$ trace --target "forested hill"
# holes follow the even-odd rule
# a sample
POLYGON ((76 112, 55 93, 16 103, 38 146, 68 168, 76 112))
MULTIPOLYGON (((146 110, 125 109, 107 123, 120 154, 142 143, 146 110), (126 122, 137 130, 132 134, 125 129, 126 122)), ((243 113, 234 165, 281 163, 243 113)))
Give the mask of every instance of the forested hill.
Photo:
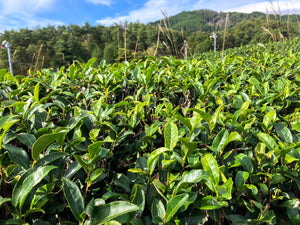
MULTIPOLYGON (((270 12, 267 14, 259 12, 246 13, 232 12, 218 12, 210 10, 204 9, 199 10, 191 11, 184 11, 174 16, 169 17, 169 22, 170 28, 180 31, 182 30, 186 32, 195 32, 199 31, 208 32, 220 31, 224 30, 225 26, 226 15, 228 14, 229 18, 228 24, 227 24, 229 28, 235 27, 245 20, 251 20, 260 19, 265 20, 268 18, 272 20, 287 21, 289 20, 290 22, 295 24, 299 18, 297 18, 297 15, 291 15, 287 14, 283 15, 279 15, 282 13, 270 12)), ((159 23, 161 21, 157 21, 152 25, 159 23)))
MULTIPOLYGON (((215 11, 202 9, 203 10, 189 11, 184 11, 176 15, 169 18, 170 28, 181 31, 182 30, 188 32, 195 32, 200 31, 209 32, 223 30, 225 26, 225 22, 227 13, 221 12, 219 13, 215 11)), ((266 14, 259 12, 255 12, 248 14, 246 13, 230 12, 229 15, 230 20, 229 27, 233 27, 239 23, 244 20, 252 20, 258 18, 265 18, 266 14)), ((159 23, 157 20, 156 22, 152 24, 159 23)))
MULTIPOLYGON (((183 58, 183 47, 185 39, 188 44, 187 53, 189 57, 208 51, 213 51, 213 41, 209 36, 215 31, 217 35, 217 50, 231 48, 249 44, 262 43, 267 43, 273 41, 283 41, 300 35, 300 23, 297 15, 286 15, 282 16, 274 14, 266 14, 255 12, 250 14, 238 13, 228 13, 227 22, 226 19, 227 13, 220 13, 208 10, 199 10, 190 12, 183 12, 179 14, 163 20, 147 24, 135 23, 129 23, 115 24, 109 27, 101 26, 91 26, 87 23, 82 26, 76 25, 52 26, 29 29, 25 28, 17 31, 14 30, 6 31, 0 34, 0 40, 6 40, 11 43, 14 63, 13 65, 15 73, 20 74, 27 74, 28 70, 35 71, 47 67, 58 68, 62 66, 68 67, 75 60, 85 62, 93 57, 97 58, 98 63, 105 58, 107 63, 116 63, 124 61, 144 59, 149 55, 158 57, 172 55, 178 58, 183 58)), ((7 52, 2 50, 0 53, 0 68, 8 68, 7 52)))

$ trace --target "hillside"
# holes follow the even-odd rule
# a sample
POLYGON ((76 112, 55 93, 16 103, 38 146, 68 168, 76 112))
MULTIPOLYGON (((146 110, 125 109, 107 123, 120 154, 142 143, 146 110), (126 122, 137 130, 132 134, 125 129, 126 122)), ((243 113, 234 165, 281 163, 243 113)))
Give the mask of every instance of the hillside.
MULTIPOLYGON (((225 25, 226 13, 219 13, 215 11, 209 10, 199 10, 195 11, 185 11, 169 18, 170 22, 171 29, 179 30, 183 29, 183 31, 190 32, 202 31, 206 32, 210 32, 214 31, 223 30, 225 25)), ((230 21, 230 27, 233 27, 239 23, 243 20, 252 20, 261 17, 265 17, 265 14, 259 12, 255 12, 250 14, 232 12, 234 13, 229 13, 230 21)))
MULTIPOLYGON (((230 28, 234 27, 244 21, 252 21, 258 19, 266 20, 267 15, 265 13, 257 12, 250 13, 228 12, 230 13, 220 12, 220 13, 211 10, 201 9, 202 10, 190 11, 184 11, 174 16, 169 17, 170 27, 175 30, 181 31, 182 30, 186 32, 194 32, 199 31, 208 32, 219 31, 224 30, 225 25, 226 15, 229 14, 229 22, 228 27, 230 28)), ((297 23, 297 15, 282 15, 284 16, 276 15, 272 14, 267 16, 271 19, 276 19, 287 22, 288 18, 291 23, 297 23)), ((151 24, 156 24, 160 22, 156 21, 157 22, 151 24)))

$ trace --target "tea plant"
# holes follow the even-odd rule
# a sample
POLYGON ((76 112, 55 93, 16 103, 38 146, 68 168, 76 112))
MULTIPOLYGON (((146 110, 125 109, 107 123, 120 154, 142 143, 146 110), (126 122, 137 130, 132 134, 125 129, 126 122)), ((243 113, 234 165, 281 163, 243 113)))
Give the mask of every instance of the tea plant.
POLYGON ((134 61, 111 65, 102 61, 98 66, 94 65, 96 60, 92 59, 85 64, 76 62, 66 70, 63 66, 58 73, 48 69, 25 76, 12 76, 4 70, 0 70, 0 95, 1 99, 0 120, 0 215, 3 223, 10 224, 203 224, 299 224, 300 184, 299 172, 300 152, 300 120, 299 87, 300 81, 299 40, 295 39, 286 43, 286 51, 273 51, 274 44, 265 49, 260 46, 251 46, 229 51, 223 59, 216 55, 203 56, 186 61, 164 57, 160 60, 150 57, 144 61, 134 61))

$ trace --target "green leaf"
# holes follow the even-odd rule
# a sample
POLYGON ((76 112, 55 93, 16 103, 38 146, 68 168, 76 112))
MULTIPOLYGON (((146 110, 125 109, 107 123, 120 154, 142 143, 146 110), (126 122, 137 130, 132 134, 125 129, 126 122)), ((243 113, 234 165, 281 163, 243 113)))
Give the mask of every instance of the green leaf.
POLYGON ((4 81, 3 80, 3 78, 7 70, 8 69, 1 69, 0 72, 0 82, 4 81))
POLYGON ((203 197, 199 202, 199 206, 198 208, 202 210, 213 210, 228 206, 228 202, 224 201, 218 202, 220 201, 218 201, 212 196, 205 196, 207 197, 203 197))
POLYGON ((185 160, 189 155, 193 154, 193 153, 197 148, 197 144, 199 143, 195 142, 191 142, 189 138, 181 138, 179 139, 181 143, 181 153, 185 160))
POLYGON ((138 209, 140 208, 136 205, 128 202, 122 201, 115 201, 108 204, 102 205, 94 208, 91 225, 99 225, 107 222, 119 216, 140 210, 138 209))
POLYGON ((64 195, 72 212, 75 217, 79 222, 83 220, 80 216, 83 213, 84 209, 84 201, 81 193, 80 190, 76 184, 68 179, 64 177, 63 178, 63 187, 64 195))
POLYGON ((263 123, 266 129, 268 129, 271 122, 274 122, 276 119, 276 113, 275 111, 271 111, 269 112, 264 116, 263 123))
POLYGON ((217 199, 222 199, 231 200, 232 196, 231 194, 233 185, 233 182, 231 176, 223 185, 218 185, 216 188, 217 191, 219 195, 219 198, 217 199))
POLYGON ((192 129, 193 128, 189 118, 183 117, 182 115, 178 114, 173 117, 177 119, 189 129, 190 132, 192 129))
POLYGON ((299 225, 300 223, 300 217, 299 208, 297 209, 293 208, 291 209, 287 209, 287 213, 288 217, 290 220, 292 225, 299 225))
POLYGON ((62 133, 47 134, 43 135, 37 139, 37 141, 33 144, 32 149, 32 157, 36 162, 39 157, 40 153, 46 149, 52 142, 56 141, 61 138, 62 138, 67 134, 64 132, 60 132, 62 133))
POLYGON ((218 134, 214 140, 212 146, 211 145, 212 152, 213 150, 216 155, 217 155, 221 152, 222 152, 225 147, 225 144, 228 138, 229 134, 227 130, 225 129, 222 130, 222 131, 218 133, 218 134))
POLYGON ((198 113, 202 119, 206 121, 208 123, 210 130, 211 133, 212 131, 213 130, 215 126, 214 121, 211 115, 203 111, 196 108, 192 108, 190 109, 189 110, 189 111, 193 111, 198 113))
POLYGON ((300 117, 298 114, 298 116, 294 118, 291 122, 291 125, 292 127, 295 131, 300 132, 300 117))
POLYGON ((4 145, 5 149, 7 149, 9 155, 12 161, 26 169, 29 169, 30 165, 30 159, 27 153, 24 149, 20 148, 10 145, 4 145))
POLYGON ((268 149, 272 151, 273 150, 278 153, 279 149, 279 148, 277 144, 273 138, 267 134, 265 133, 260 133, 257 135, 260 140, 266 145, 268 149))
POLYGON ((216 125, 219 118, 220 114, 224 107, 223 103, 222 105, 220 105, 214 113, 212 117, 212 120, 214 125, 212 129, 213 130, 216 125))
POLYGON ((238 132, 234 132, 230 133, 230 134, 227 140, 226 141, 225 146, 227 146, 230 142, 237 141, 242 141, 242 138, 238 132))
POLYGON ((103 173, 104 169, 103 168, 99 168, 95 170, 91 173, 90 177, 89 182, 92 183, 103 173))
POLYGON ((244 185, 247 180, 249 177, 249 173, 244 171, 238 171, 235 178, 235 183, 236 187, 238 187, 244 185))
POLYGON ((138 214, 141 216, 144 210, 146 202, 145 201, 145 193, 143 189, 142 189, 140 185, 137 184, 136 183, 132 189, 131 197, 130 198, 131 202, 140 207, 139 208, 138 214))
POLYGON ((163 220, 165 216, 165 209, 164 205, 161 200, 160 200, 156 198, 155 198, 152 203, 151 208, 151 216, 152 214, 153 223, 163 223, 163 220))
POLYGON ((278 135, 282 141, 283 142, 293 143, 293 137, 291 131, 283 124, 275 124, 275 126, 274 126, 276 131, 278 135))
POLYGON ((175 161, 176 163, 176 159, 171 159, 173 160, 162 160, 162 168, 165 169, 169 168, 175 161))
POLYGON ((12 198, 12 202, 15 207, 19 204, 19 208, 21 209, 25 201, 25 200, 34 187, 42 181, 44 177, 48 175, 49 172, 58 167, 52 166, 47 166, 43 167, 39 167, 36 169, 30 170, 30 172, 26 173, 24 173, 13 190, 12 198))
POLYGON ((181 189, 182 188, 187 185, 192 184, 198 183, 202 180, 206 180, 209 179, 209 174, 205 171, 200 169, 198 170, 193 170, 188 173, 189 174, 184 175, 176 187, 173 193, 173 196, 177 194, 181 189))
POLYGON ((0 120, 0 131, 3 127, 4 130, 6 128, 4 128, 6 124, 7 123, 11 120, 15 118, 15 119, 18 117, 9 115, 7 116, 3 116, 0 120))
POLYGON ((18 117, 16 116, 5 116, 0 119, 0 132, 3 127, 3 131, 0 137, 0 151, 2 147, 2 142, 7 132, 13 125, 19 121, 18 117))
POLYGON ((35 208, 27 210, 25 214, 24 213, 24 218, 25 218, 31 214, 35 213, 39 213, 46 214, 44 210, 41 208, 35 208))
POLYGON ((276 174, 272 174, 271 178, 272 184, 277 184, 281 182, 285 181, 285 178, 282 174, 278 173, 274 173, 276 174))
POLYGON ((12 199, 10 198, 4 198, 0 197, 0 208, 2 204, 6 202, 12 201, 12 199))
POLYGON ((179 209, 180 207, 184 205, 186 201, 189 197, 189 195, 185 193, 185 194, 178 195, 170 199, 167 205, 165 220, 167 224, 173 217, 179 209))
POLYGON ((36 140, 35 136, 31 134, 27 133, 21 133, 16 136, 19 141, 23 144, 30 148, 31 149, 33 145, 36 140))
POLYGON ((265 157, 265 151, 266 145, 264 143, 260 142, 256 145, 255 150, 255 155, 259 165, 260 165, 262 161, 265 157))
POLYGON ((76 137, 78 138, 73 138, 73 140, 68 143, 64 148, 64 152, 68 152, 69 150, 70 149, 80 144, 86 140, 86 138, 84 137, 76 137))
POLYGON ((146 175, 147 173, 141 169, 139 168, 130 168, 132 169, 128 169, 128 172, 141 174, 146 175))
POLYGON ((216 160, 213 156, 213 155, 207 153, 203 156, 201 158, 202 165, 204 170, 209 173, 210 177, 210 179, 213 183, 215 186, 219 184, 220 178, 220 173, 218 165, 216 160))
POLYGON ((235 156, 235 159, 238 160, 244 169, 251 174, 253 173, 254 169, 253 162, 252 164, 252 159, 248 156, 242 153, 239 154, 235 156))
POLYGON ((73 81, 74 81, 75 77, 75 73, 77 69, 77 67, 74 63, 70 65, 69 68, 69 72, 70 80, 73 81))
POLYGON ((260 223, 257 220, 251 219, 246 218, 241 215, 235 214, 232 214, 225 216, 234 223, 231 224, 236 225, 256 225, 260 223))
POLYGON ((167 148, 171 151, 174 149, 177 143, 178 139, 178 129, 176 125, 172 122, 170 122, 166 124, 164 128, 164 132, 165 146, 167 148))
POLYGON ((148 171, 151 176, 152 174, 153 173, 157 163, 158 157, 163 153, 167 151, 171 151, 168 148, 162 147, 158 149, 157 149, 151 153, 149 158, 147 160, 148 171))
POLYGON ((26 121, 30 120, 33 116, 35 112, 37 112, 39 109, 43 107, 43 105, 41 104, 34 103, 32 107, 27 111, 26 112, 24 118, 26 121))
POLYGON ((153 75, 153 71, 155 70, 157 66, 156 64, 152 64, 146 71, 145 69, 146 80, 145 78, 146 84, 146 85, 150 85, 149 84, 153 75))
POLYGON ((89 169, 87 162, 84 161, 82 157, 84 156, 78 155, 74 155, 74 157, 77 163, 83 168, 86 173, 89 173, 90 172, 89 169))
POLYGON ((37 104, 38 102, 39 104, 39 89, 40 83, 37 83, 34 88, 34 98, 37 104))
POLYGON ((38 166, 43 166, 48 165, 53 162, 67 155, 66 153, 53 151, 54 152, 51 152, 42 158, 37 161, 35 165, 38 166))
POLYGON ((120 173, 116 175, 114 181, 115 185, 116 185, 122 188, 128 193, 130 192, 130 181, 128 177, 123 174, 120 173))

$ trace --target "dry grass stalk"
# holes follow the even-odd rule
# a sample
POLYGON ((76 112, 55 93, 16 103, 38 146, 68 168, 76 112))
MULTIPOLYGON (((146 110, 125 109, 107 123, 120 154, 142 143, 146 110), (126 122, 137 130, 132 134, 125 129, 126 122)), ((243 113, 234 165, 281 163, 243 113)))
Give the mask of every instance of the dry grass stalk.
POLYGON ((32 57, 31 65, 30 66, 29 71, 31 71, 33 63, 36 53, 34 53, 32 57))
POLYGON ((287 21, 288 19, 287 23, 287 27, 288 37, 290 37, 290 14, 288 9, 288 16, 287 21))
POLYGON ((39 60, 41 52, 43 46, 41 43, 40 48, 37 56, 36 65, 35 63, 35 68, 34 72, 38 71, 37 70, 39 60))
POLYGON ((175 55, 178 59, 179 55, 178 51, 177 46, 174 40, 174 36, 172 30, 167 27, 170 27, 170 23, 169 18, 167 14, 167 12, 162 10, 162 13, 164 17, 163 21, 165 29, 160 29, 162 30, 162 34, 166 37, 165 38, 169 40, 171 47, 171 53, 175 55))
POLYGON ((42 59, 41 70, 42 70, 44 66, 45 56, 43 56, 42 59))
POLYGON ((225 43, 226 35, 227 28, 229 21, 229 14, 226 14, 225 26, 223 38, 223 42, 222 53, 222 59, 224 56, 225 43))
POLYGON ((282 15, 280 7, 278 0, 277 0, 278 10, 280 16, 280 20, 281 22, 282 15))
POLYGON ((120 49, 120 25, 117 25, 117 29, 118 27, 117 31, 117 35, 118 49, 118 60, 120 60, 120 54, 121 56, 120 49))
POLYGON ((134 55, 134 59, 136 59, 137 49, 138 47, 139 37, 138 35, 135 47, 134 55))
POLYGON ((127 31, 126 26, 125 24, 124 26, 124 58, 126 62, 127 60, 127 47, 126 34, 126 29, 127 31))
POLYGON ((157 40, 156 48, 153 56, 156 56, 157 54, 158 49, 160 41, 160 33, 162 29, 161 26, 161 20, 159 25, 158 23, 158 29, 159 27, 158 31, 157 40))
POLYGON ((272 6, 270 6, 273 12, 273 14, 276 20, 277 18, 277 14, 274 6, 272 1, 270 0, 269 1, 271 5, 272 6))
POLYGON ((298 16, 296 15, 297 22, 299 30, 300 32, 300 22, 298 16))
POLYGON ((262 25, 262 29, 268 33, 271 37, 274 42, 278 41, 276 39, 276 35, 270 31, 270 30, 263 26, 262 25))
POLYGON ((269 27, 269 11, 267 7, 266 9, 266 18, 267 24, 269 27))

